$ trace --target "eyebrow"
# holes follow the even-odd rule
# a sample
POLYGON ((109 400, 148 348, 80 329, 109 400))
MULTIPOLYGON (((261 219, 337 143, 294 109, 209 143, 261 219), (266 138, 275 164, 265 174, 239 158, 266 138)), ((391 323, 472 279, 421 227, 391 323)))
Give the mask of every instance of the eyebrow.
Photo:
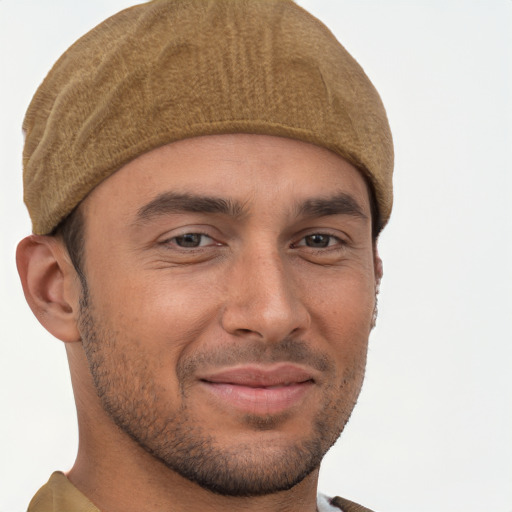
MULTIPOLYGON (((247 210, 245 205, 239 201, 211 196, 199 195, 184 193, 167 192, 159 195, 138 210, 136 217, 136 223, 146 223, 158 217, 171 214, 186 213, 198 213, 221 214, 236 218, 240 218, 246 214, 247 210)), ((319 217, 337 215, 347 215, 367 219, 359 204, 351 195, 341 192, 332 196, 308 199, 302 202, 297 203, 292 210, 297 217, 319 217)))
POLYGON ((157 217, 171 214, 191 212, 189 213, 197 213, 223 214, 233 217, 239 217, 243 215, 244 211, 244 207, 242 203, 228 199, 218 198, 216 197, 168 192, 159 195, 148 203, 140 208, 137 213, 136 218, 136 223, 146 223, 157 217))
POLYGON ((315 217, 319 217, 337 215, 345 215, 357 217, 364 219, 368 218, 357 201, 351 195, 341 192, 332 196, 321 198, 315 198, 307 200, 297 205, 296 212, 297 216, 315 217))

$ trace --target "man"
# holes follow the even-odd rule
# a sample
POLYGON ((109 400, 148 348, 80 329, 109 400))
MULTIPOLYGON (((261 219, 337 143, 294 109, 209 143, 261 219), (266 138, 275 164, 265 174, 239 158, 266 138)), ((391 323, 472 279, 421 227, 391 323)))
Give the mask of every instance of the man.
POLYGON ((393 153, 390 131, 380 98, 363 71, 323 25, 289 0, 157 0, 125 10, 101 24, 74 44, 56 63, 34 97, 25 117, 24 186, 34 234, 19 243, 17 262, 27 301, 44 327, 66 344, 77 408, 80 440, 76 463, 66 475, 57 471, 31 501, 29 511, 180 511, 184 510, 355 511, 369 510, 342 498, 316 497, 320 462, 347 423, 362 385, 369 333, 375 321, 376 295, 382 271, 375 241, 391 214, 393 153))

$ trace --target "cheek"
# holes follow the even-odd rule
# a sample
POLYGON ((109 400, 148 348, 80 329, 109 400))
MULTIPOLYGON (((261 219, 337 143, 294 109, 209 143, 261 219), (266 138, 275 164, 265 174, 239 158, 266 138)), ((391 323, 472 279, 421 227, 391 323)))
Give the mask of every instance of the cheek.
POLYGON ((217 314, 219 293, 212 276, 196 280, 183 276, 177 276, 168 270, 145 272, 141 270, 132 273, 118 265, 117 269, 97 275, 95 281, 90 283, 91 300, 104 321, 108 323, 122 343, 143 343, 143 350, 157 358, 175 358, 188 346, 194 342, 217 314))
POLYGON ((335 273, 328 279, 324 279, 322 287, 316 286, 316 293, 312 294, 310 286, 308 294, 309 308, 312 320, 312 332, 317 332, 320 338, 326 341, 334 358, 344 365, 357 359, 365 359, 368 341, 372 325, 375 303, 375 287, 372 270, 361 269, 361 271, 341 272, 335 273))

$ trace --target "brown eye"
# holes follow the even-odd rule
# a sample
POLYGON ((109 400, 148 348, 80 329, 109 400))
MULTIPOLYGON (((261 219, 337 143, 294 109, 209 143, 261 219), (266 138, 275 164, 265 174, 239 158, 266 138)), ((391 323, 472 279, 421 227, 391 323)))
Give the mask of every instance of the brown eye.
POLYGON ((333 236, 322 234, 315 234, 304 237, 304 241, 306 246, 314 248, 325 248, 329 246, 334 238, 333 236))
POLYGON ((212 241, 212 239, 206 235, 198 233, 186 233, 186 234, 178 236, 173 239, 176 244, 180 247, 187 248, 195 248, 210 244, 212 241))

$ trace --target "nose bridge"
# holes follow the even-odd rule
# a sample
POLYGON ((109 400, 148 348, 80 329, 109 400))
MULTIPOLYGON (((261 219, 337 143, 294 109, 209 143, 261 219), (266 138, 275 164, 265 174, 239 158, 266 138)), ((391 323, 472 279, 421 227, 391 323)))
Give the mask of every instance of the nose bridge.
POLYGON ((281 253, 278 248, 270 244, 266 244, 246 251, 237 259, 230 271, 228 286, 228 297, 223 316, 223 322, 225 330, 238 335, 251 333, 270 341, 278 341, 304 329, 309 324, 309 315, 299 295, 299 289, 292 273, 286 261, 286 256, 281 253))

